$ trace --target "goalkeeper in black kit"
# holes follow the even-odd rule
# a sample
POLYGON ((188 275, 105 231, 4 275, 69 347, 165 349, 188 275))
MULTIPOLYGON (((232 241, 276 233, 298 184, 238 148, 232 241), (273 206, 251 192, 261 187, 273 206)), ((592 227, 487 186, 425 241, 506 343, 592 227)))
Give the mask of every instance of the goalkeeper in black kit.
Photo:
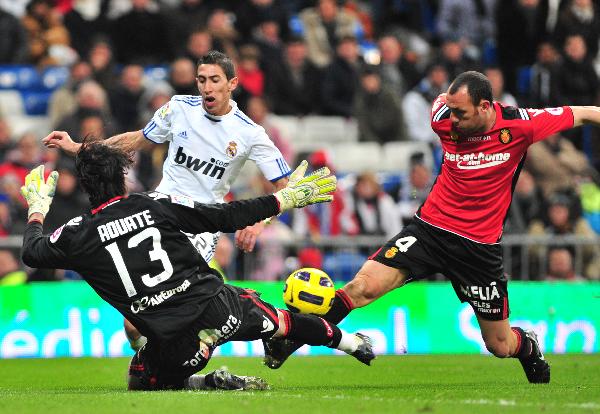
POLYGON ((286 338, 342 350, 368 365, 374 356, 369 338, 359 333, 348 334, 318 316, 298 314, 275 308, 252 291, 228 285, 204 261, 183 233, 232 232, 287 210, 332 200, 331 193, 336 189, 336 180, 326 168, 304 177, 307 165, 305 160, 293 173, 287 186, 273 195, 225 204, 200 204, 185 196, 167 195, 157 192, 126 194, 125 173, 132 161, 128 154, 98 142, 86 142, 79 151, 76 161, 77 175, 94 208, 87 214, 74 218, 47 236, 42 235, 42 224, 51 204, 58 178, 58 172, 52 172, 45 182, 43 165, 29 172, 22 192, 29 205, 28 220, 22 251, 23 262, 32 267, 72 269, 81 274, 97 293, 137 327, 149 340, 134 356, 129 367, 128 388, 132 390, 189 389, 264 389, 268 387, 261 378, 238 376, 221 369, 204 375, 194 375, 206 366, 215 348, 225 342, 275 338, 286 338))

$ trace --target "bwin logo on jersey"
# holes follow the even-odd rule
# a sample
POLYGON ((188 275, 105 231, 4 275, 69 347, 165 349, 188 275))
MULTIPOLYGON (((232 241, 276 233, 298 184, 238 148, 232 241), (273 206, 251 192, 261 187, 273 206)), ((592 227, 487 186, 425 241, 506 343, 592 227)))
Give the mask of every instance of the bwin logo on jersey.
POLYGON ((195 171, 200 171, 204 175, 221 179, 225 171, 225 169, 230 163, 211 158, 209 162, 198 159, 184 153, 183 147, 179 146, 175 158, 175 162, 195 171))

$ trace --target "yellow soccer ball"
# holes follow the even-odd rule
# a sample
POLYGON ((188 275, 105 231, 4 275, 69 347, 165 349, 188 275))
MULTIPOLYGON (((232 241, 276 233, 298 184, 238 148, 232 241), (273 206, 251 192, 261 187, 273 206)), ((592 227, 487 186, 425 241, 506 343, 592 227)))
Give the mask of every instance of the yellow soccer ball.
POLYGON ((335 289, 332 280, 324 271, 314 268, 302 268, 293 272, 286 280, 283 294, 283 298, 286 305, 291 311, 299 313, 308 314, 323 315, 328 312, 332 305, 335 297, 335 289))

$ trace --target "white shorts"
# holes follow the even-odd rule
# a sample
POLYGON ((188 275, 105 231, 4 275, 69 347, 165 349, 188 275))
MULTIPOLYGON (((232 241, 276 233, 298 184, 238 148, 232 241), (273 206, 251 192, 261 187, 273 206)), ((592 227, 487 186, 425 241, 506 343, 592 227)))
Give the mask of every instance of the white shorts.
POLYGON ((188 238, 192 244, 208 264, 211 261, 214 255, 216 249, 216 245, 219 239, 221 234, 220 232, 214 233, 205 232, 198 234, 184 233, 188 238))

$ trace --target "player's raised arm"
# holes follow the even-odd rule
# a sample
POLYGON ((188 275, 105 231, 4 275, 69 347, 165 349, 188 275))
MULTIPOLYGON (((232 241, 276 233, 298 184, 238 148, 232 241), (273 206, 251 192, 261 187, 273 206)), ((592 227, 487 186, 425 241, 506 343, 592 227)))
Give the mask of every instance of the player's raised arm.
POLYGON ((574 123, 574 127, 588 124, 596 126, 600 126, 600 107, 596 106, 570 106, 573 113, 574 123))
MULTIPOLYGON (((149 145, 149 141, 145 138, 142 130, 137 130, 116 135, 102 142, 105 143, 103 144, 118 148, 126 152, 131 152, 149 145)), ((53 131, 41 140, 48 148, 60 148, 68 154, 74 156, 75 156, 83 144, 74 142, 68 133, 64 131, 53 131)))
MULTIPOLYGON (((249 200, 234 201, 230 203, 209 205, 205 204, 195 203, 193 209, 174 206, 176 210, 171 214, 180 230, 192 232, 217 231, 232 232, 264 219, 294 208, 301 208, 312 204, 332 201, 337 182, 336 177, 330 174, 329 168, 321 168, 305 178, 304 176, 308 163, 304 160, 292 175, 287 186, 272 195, 249 200)), ((186 197, 171 196, 172 203, 186 205, 185 198, 191 207, 191 200, 186 197)))

